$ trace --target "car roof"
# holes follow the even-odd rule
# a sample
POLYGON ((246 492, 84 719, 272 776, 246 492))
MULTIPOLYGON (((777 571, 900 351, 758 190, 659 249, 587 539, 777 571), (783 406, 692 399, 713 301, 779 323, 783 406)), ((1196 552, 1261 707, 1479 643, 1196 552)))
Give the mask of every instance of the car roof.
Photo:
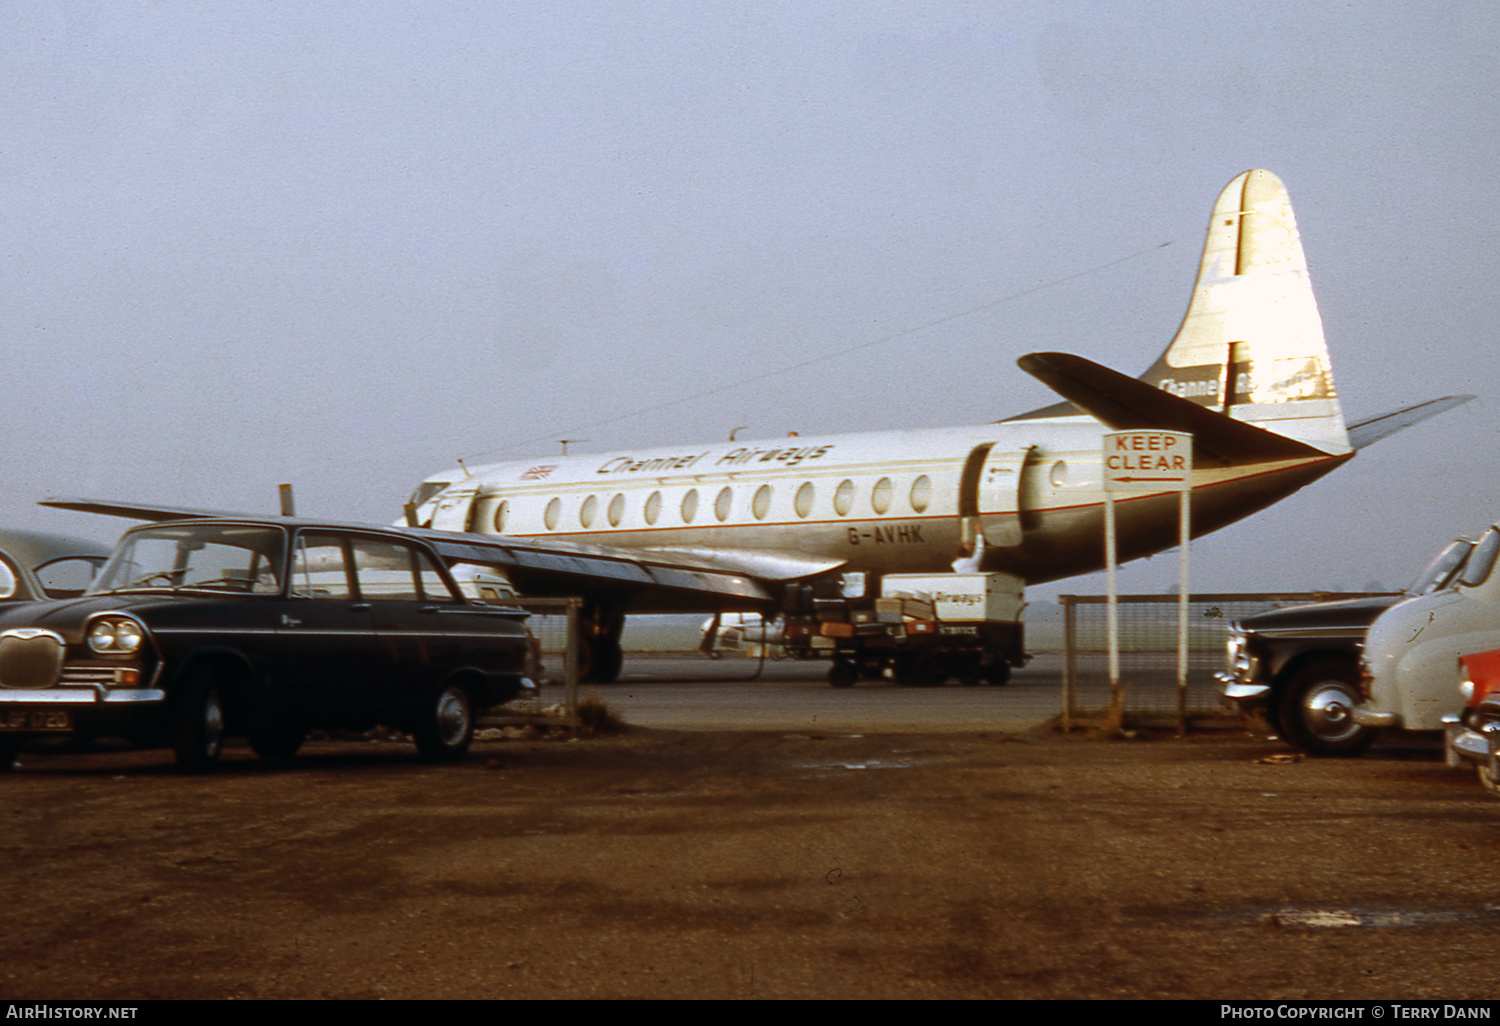
POLYGON ((0 549, 26 568, 31 569, 46 561, 62 556, 74 555, 107 556, 111 550, 111 546, 97 541, 64 535, 13 529, 0 529, 0 549))

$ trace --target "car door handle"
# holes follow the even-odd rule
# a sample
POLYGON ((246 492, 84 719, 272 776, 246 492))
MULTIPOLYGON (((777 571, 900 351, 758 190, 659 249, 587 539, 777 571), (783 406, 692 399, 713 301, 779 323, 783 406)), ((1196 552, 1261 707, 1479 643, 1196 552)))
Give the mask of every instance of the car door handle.
POLYGON ((362 602, 358 603, 352 604, 348 607, 348 611, 367 611, 371 609, 371 604, 367 602, 362 602))

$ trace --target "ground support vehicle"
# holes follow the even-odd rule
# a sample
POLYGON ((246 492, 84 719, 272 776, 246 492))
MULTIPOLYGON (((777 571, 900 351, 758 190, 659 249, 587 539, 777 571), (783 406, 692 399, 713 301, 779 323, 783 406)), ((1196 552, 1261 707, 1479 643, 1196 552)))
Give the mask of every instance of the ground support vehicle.
POLYGON ((1354 722, 1353 710, 1359 701, 1360 654, 1370 625, 1385 611, 1411 597, 1431 594, 1448 587, 1463 567, 1473 542, 1461 539, 1447 545, 1405 592, 1291 606, 1259 613, 1236 622, 1227 641, 1227 669, 1216 675, 1226 699, 1246 712, 1259 712, 1288 743, 1308 754, 1323 756, 1353 756, 1365 751, 1376 738, 1377 729, 1354 722))
POLYGON ((202 772, 217 763, 225 736, 245 735, 258 755, 277 760, 293 756, 309 729, 364 730, 379 725, 408 732, 427 761, 452 761, 467 752, 477 713, 522 693, 529 638, 520 609, 473 600, 457 585, 444 557, 443 544, 397 529, 350 526, 284 518, 203 518, 135 528, 123 536, 93 585, 80 598, 20 605, 0 613, 0 770, 10 770, 22 745, 47 738, 121 737, 142 746, 172 748, 181 769, 202 772))
POLYGON ((986 681, 997 686, 1007 683, 1012 666, 1025 665, 1020 594, 1009 574, 889 574, 880 579, 879 596, 866 596, 862 575, 845 575, 845 581, 807 585, 789 597, 784 633, 786 651, 795 658, 830 658, 829 683, 835 687, 850 687, 859 677, 876 678, 888 675, 900 684, 919 686, 941 685, 954 677, 967 686, 986 681))

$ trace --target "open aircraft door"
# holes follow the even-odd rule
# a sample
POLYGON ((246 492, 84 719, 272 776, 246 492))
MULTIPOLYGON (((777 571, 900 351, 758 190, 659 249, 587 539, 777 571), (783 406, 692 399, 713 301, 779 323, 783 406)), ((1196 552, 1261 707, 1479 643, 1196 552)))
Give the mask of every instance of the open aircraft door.
POLYGON ((429 525, 432 529, 456 532, 468 532, 471 528, 475 500, 480 486, 476 483, 470 486, 452 488, 443 493, 438 499, 429 525))
POLYGON ((972 545, 981 531, 988 547, 1014 547, 1022 544, 1024 531, 1025 472, 1029 461, 1033 459, 1034 448, 996 453, 992 443, 975 448, 967 459, 960 485, 960 512, 962 519, 962 537, 966 547, 972 545))

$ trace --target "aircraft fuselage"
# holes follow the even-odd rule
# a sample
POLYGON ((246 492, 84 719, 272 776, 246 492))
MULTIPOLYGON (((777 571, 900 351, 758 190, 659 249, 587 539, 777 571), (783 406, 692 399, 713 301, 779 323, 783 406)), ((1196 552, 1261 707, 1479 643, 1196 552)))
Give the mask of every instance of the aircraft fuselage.
MULTIPOLYGON (((819 567, 879 574, 946 571, 984 535, 981 567, 1037 583, 1103 567, 1102 425, 1088 417, 962 427, 663 447, 642 452, 556 457, 437 474, 424 485, 419 520, 436 528, 584 542, 627 549, 766 554, 768 568, 778 556, 786 560, 785 578, 809 575, 819 567), (801 559, 807 573, 793 573, 801 559)), ((1206 533, 1263 508, 1335 468, 1347 455, 1223 467, 1201 466, 1193 474, 1193 535, 1206 533)), ((1177 544, 1176 493, 1120 495, 1118 505, 1121 560, 1144 556, 1177 544)))

